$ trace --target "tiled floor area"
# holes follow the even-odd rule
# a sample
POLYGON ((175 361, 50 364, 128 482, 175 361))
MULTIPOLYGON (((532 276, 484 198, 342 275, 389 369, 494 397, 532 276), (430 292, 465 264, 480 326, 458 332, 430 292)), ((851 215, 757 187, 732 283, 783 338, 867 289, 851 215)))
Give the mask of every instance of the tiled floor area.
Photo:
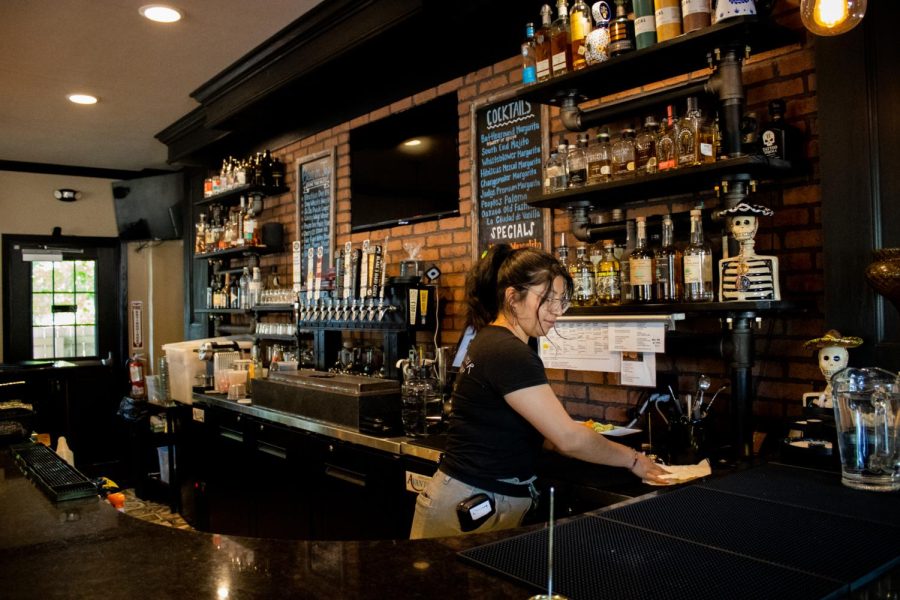
POLYGON ((194 529, 177 513, 172 513, 168 505, 160 503, 140 499, 135 496, 133 488, 122 490, 126 497, 124 508, 124 512, 130 516, 163 526, 172 527, 189 530, 194 529))

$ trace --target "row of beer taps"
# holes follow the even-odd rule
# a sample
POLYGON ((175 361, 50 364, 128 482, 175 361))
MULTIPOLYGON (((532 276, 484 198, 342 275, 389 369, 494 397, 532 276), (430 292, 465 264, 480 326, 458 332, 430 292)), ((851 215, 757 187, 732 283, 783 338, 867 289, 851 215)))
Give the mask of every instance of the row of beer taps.
POLYGON ((387 321, 389 317, 400 309, 383 298, 351 298, 333 299, 329 297, 311 298, 304 297, 299 300, 297 319, 301 323, 350 322, 359 322, 378 323, 387 321))

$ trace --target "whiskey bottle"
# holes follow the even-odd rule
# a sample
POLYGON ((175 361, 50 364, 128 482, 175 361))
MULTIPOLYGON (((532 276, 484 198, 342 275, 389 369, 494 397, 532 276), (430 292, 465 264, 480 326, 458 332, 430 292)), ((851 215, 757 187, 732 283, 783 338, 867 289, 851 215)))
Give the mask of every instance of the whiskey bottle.
POLYGON ((685 248, 683 256, 684 297, 684 302, 709 302, 714 300, 712 264, 712 251, 703 234, 701 209, 693 209, 690 213, 691 230, 690 237, 690 244, 685 248))
POLYGON ((630 256, 635 247, 635 220, 628 220, 626 223, 626 240, 624 250, 619 258, 620 266, 620 291, 621 295, 620 299, 621 303, 626 304, 631 302, 633 298, 630 273, 630 256))
POLYGON ((627 9, 625 5, 625 0, 616 0, 616 16, 612 21, 609 28, 610 36, 609 52, 611 57, 618 56, 635 50, 634 39, 634 34, 632 28, 632 24, 627 15, 627 9))
POLYGON ((632 0, 635 18, 634 20, 635 40, 636 49, 640 50, 651 46, 657 42, 657 35, 655 17, 655 6, 653 0, 632 0))
POLYGON ((681 0, 681 9, 683 21, 683 33, 688 33, 710 26, 711 22, 711 7, 710 0, 681 0))
POLYGON ((608 132, 605 130, 598 133, 596 137, 596 142, 588 147, 587 155, 588 179, 587 181, 588 185, 592 185, 609 181, 611 174, 611 146, 608 132))
POLYGON ((640 216, 635 218, 637 235, 635 247, 629 257, 630 284, 631 290, 631 301, 635 303, 652 303, 654 298, 654 253, 649 249, 647 244, 646 217, 640 216))
POLYGON ((597 267, 597 298, 599 303, 608 305, 613 304, 617 304, 621 301, 620 282, 620 262, 616 257, 614 251, 615 245, 613 240, 609 239, 603 241, 603 253, 597 267))
POLYGON ((587 66, 586 59, 586 39, 592 29, 591 13, 587 4, 582 0, 576 0, 570 12, 570 31, 569 35, 570 51, 572 58, 572 66, 573 70, 579 70, 587 66))
POLYGON ((571 71, 572 67, 571 47, 569 43, 569 25, 567 0, 558 0, 557 5, 558 15, 551 28, 551 72, 554 77, 562 75, 571 71))
POLYGON ((657 166, 659 171, 663 171, 676 168, 677 166, 676 151, 676 129, 673 105, 667 106, 667 115, 661 124, 659 134, 657 141, 657 154, 658 162, 657 166))
POLYGON ((206 236, 207 226, 205 213, 201 213, 199 216, 199 221, 195 226, 195 243, 194 250, 195 254, 201 254, 205 252, 206 244, 206 236))
POLYGON ((523 85, 530 85, 537 82, 537 73, 536 58, 534 36, 534 27, 533 23, 526 23, 526 37, 521 46, 522 64, 522 81, 523 85))
POLYGON ((612 179, 625 179, 634 177, 635 173, 635 134, 634 129, 626 128, 622 130, 620 136, 612 146, 612 179))
POLYGON ((570 271, 574 284, 574 288, 572 302, 574 306, 593 306, 596 302, 596 286, 594 266, 587 256, 587 251, 585 245, 579 245, 576 250, 576 260, 570 267, 570 271))
POLYGON ((657 147, 658 124, 653 116, 648 116, 645 120, 644 127, 641 131, 635 138, 635 167, 636 175, 640 176, 657 172, 658 168, 657 147))
POLYGON ((663 217, 661 247, 655 252, 654 260, 656 299, 660 302, 680 302, 682 295, 683 280, 682 265, 683 257, 681 251, 674 246, 674 227, 671 215, 667 214, 663 217))
POLYGON ((567 158, 568 178, 568 187, 572 188, 583 187, 587 181, 587 134, 579 134, 576 146, 570 146, 567 158))
POLYGON ((784 99, 774 99, 769 102, 769 122, 762 127, 759 136, 761 153, 767 157, 788 160, 795 160, 797 156, 797 151, 799 147, 797 130, 785 124, 784 117, 786 107, 784 99))
POLYGON ((655 6, 655 19, 658 42, 663 42, 676 37, 682 34, 682 20, 679 0, 654 0, 655 6))
POLYGON ((540 12, 542 20, 541 28, 535 32, 535 48, 536 74, 538 81, 547 81, 551 76, 551 46, 550 41, 552 8, 548 5, 544 3, 540 12))

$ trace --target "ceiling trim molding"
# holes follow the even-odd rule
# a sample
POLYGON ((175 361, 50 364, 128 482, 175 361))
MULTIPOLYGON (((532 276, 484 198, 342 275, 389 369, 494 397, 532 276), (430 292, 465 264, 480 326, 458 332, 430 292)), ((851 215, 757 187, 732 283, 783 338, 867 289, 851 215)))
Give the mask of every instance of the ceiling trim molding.
POLYGON ((136 177, 168 173, 172 171, 149 169, 137 171, 54 164, 0 160, 0 171, 73 176, 116 180, 131 179, 136 177))

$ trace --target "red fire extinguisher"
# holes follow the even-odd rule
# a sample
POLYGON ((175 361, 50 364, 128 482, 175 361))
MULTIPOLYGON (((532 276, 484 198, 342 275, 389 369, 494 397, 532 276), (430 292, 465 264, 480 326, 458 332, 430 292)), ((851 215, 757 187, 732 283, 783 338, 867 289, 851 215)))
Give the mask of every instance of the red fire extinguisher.
POLYGON ((130 396, 134 399, 142 399, 146 398, 147 392, 145 374, 145 366, 142 358, 143 354, 136 354, 130 358, 127 364, 130 384, 130 396))

